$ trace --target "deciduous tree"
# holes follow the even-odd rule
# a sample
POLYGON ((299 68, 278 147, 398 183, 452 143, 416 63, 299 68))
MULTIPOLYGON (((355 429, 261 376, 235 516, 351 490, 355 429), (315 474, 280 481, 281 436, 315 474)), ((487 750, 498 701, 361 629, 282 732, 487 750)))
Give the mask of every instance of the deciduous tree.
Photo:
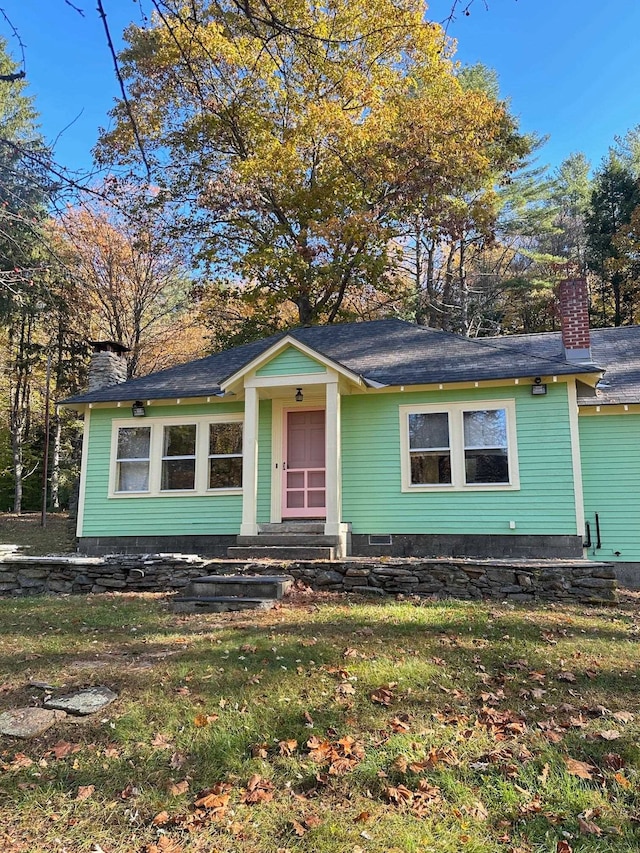
POLYGON ((450 47, 440 27, 425 21, 425 6, 418 0, 343 0, 321 7, 303 0, 277 0, 269 9, 296 30, 296 38, 241 15, 232 1, 209 4, 196 0, 187 6, 168 0, 150 29, 131 27, 126 32, 128 47, 120 54, 122 74, 128 85, 128 101, 115 107, 115 130, 102 134, 99 157, 135 164, 140 158, 137 134, 168 201, 190 214, 188 233, 211 271, 278 318, 282 305, 295 305, 299 323, 330 322, 340 317, 347 296, 369 287, 392 291, 399 258, 395 241, 417 209, 430 220, 440 219, 444 199, 477 194, 486 187, 488 176, 513 168, 527 148, 505 106, 479 88, 465 88, 455 74, 450 47))

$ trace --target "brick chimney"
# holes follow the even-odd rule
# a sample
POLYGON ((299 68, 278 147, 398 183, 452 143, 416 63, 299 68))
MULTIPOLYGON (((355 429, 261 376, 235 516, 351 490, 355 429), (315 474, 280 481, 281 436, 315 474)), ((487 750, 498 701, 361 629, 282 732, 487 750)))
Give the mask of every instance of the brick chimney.
POLYGON ((565 357, 567 361, 581 363, 591 362, 590 334, 589 325, 589 300, 586 280, 582 278, 565 279, 559 284, 557 293, 565 357))
POLYGON ((125 382, 127 378, 127 362, 124 354, 130 350, 121 344, 113 341, 88 341, 93 349, 88 371, 88 392, 94 391, 125 382))

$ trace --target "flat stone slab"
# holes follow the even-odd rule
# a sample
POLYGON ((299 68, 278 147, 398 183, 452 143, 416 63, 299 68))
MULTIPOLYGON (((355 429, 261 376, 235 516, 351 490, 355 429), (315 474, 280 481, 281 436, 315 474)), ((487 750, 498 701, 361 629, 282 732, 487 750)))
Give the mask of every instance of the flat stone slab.
POLYGON ((99 712, 116 700, 118 695, 107 687, 99 686, 82 689, 73 693, 50 698, 43 703, 45 708, 64 711, 77 716, 86 716, 99 712))
POLYGON ((63 719, 67 716, 63 710, 51 710, 35 707, 28 707, 10 710, 0 714, 0 734, 25 739, 37 737, 46 731, 57 722, 63 719))

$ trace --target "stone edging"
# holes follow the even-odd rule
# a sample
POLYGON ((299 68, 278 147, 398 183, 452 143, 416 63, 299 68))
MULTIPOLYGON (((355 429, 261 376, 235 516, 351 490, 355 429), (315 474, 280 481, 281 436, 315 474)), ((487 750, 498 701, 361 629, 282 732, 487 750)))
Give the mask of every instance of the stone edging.
POLYGON ((110 591, 171 591, 183 589, 189 581, 206 574, 273 574, 275 570, 285 573, 315 589, 378 596, 412 595, 472 599, 484 598, 517 601, 551 600, 589 602, 611 602, 616 600, 615 570, 612 564, 591 562, 584 560, 526 560, 518 561, 442 558, 354 558, 330 562, 296 561, 281 562, 267 561, 254 562, 204 559, 195 555, 173 554, 140 555, 114 555, 103 557, 65 556, 35 557, 8 555, 0 558, 0 596, 22 596, 46 593, 98 593, 110 591))

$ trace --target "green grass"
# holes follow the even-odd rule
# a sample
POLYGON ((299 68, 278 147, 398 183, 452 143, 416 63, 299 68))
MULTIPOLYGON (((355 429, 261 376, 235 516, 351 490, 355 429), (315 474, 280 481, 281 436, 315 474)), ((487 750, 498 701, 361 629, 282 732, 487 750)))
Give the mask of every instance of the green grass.
POLYGON ((184 616, 170 613, 163 596, 106 596, 0 599, 0 710, 42 702, 43 692, 28 682, 46 681, 62 688, 104 683, 119 693, 119 701, 92 719, 67 718, 36 741, 0 740, 0 849, 4 851, 150 851, 235 851, 255 853, 353 851, 554 853, 562 840, 575 852, 634 851, 640 849, 640 702, 638 678, 640 615, 633 602, 605 609, 550 605, 537 608, 455 602, 363 603, 336 597, 304 596, 268 613, 184 616), (194 803, 217 783, 226 783, 220 812, 194 803), (252 775, 269 781, 261 802, 245 802, 252 775), (570 774, 567 758, 590 764, 589 779, 570 774), (390 691, 388 707, 371 699, 382 686, 390 691), (308 745, 311 737, 329 744, 314 753, 308 745), (620 710, 635 715, 629 720, 614 717, 620 710), (340 762, 351 747, 355 760, 340 762))
POLYGON ((26 512, 18 515, 13 513, 0 513, 0 544, 10 544, 22 546, 22 553, 32 556, 73 553, 77 550, 73 524, 66 513, 47 513, 45 527, 41 527, 41 513, 26 512))

